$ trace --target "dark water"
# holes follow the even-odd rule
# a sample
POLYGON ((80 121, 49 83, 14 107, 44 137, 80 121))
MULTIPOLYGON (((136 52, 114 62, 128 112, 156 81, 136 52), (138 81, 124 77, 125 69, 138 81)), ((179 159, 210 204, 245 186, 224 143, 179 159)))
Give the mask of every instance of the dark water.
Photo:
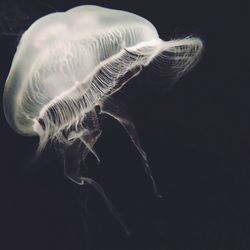
POLYGON ((48 149, 36 164, 30 165, 37 143, 37 138, 28 138, 17 135, 7 124, 2 110, 0 119, 1 133, 1 175, 1 226, 3 230, 0 237, 0 249, 62 250, 66 249, 121 250, 250 250, 250 172, 250 132, 249 35, 248 18, 250 11, 243 2, 233 4, 226 1, 149 1, 145 2, 133 1, 10 1, 1 0, 0 5, 0 12, 2 35, 0 33, 0 61, 1 99, 4 85, 20 35, 36 19, 46 14, 56 11, 63 11, 82 4, 94 4, 134 12, 150 20, 158 29, 161 38, 168 39, 193 34, 201 37, 205 44, 204 54, 198 66, 180 80, 174 88, 169 88, 166 80, 154 74, 151 69, 145 69, 140 76, 132 80, 116 97, 125 103, 134 121, 163 198, 159 199, 154 197, 150 181, 145 174, 139 156, 121 127, 114 121, 106 117, 102 122, 103 133, 96 146, 96 150, 102 162, 99 167, 91 156, 87 161, 89 167, 89 175, 99 182, 118 209, 131 232, 129 238, 115 219, 111 215, 98 193, 89 187, 78 188, 64 178, 62 164, 53 151, 48 149))

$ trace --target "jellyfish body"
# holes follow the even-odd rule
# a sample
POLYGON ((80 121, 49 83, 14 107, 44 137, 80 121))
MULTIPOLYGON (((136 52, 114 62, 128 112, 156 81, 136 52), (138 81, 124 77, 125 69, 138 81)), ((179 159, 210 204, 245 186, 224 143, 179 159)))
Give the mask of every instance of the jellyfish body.
MULTIPOLYGON (((100 112, 110 115, 122 124, 144 160, 146 170, 153 181, 155 191, 156 187, 147 160, 146 155, 141 146, 133 124, 120 108, 111 104, 108 99, 114 92, 118 90, 129 80, 138 74, 144 66, 146 66, 162 55, 171 67, 165 70, 171 70, 177 78, 194 66, 201 53, 202 43, 199 38, 192 37, 176 40, 164 41, 160 39, 156 29, 149 21, 137 15, 125 11, 115 10, 94 6, 80 6, 65 12, 50 14, 37 20, 30 27, 22 36, 15 55, 12 64, 4 89, 4 109, 6 118, 11 127, 17 132, 24 135, 38 135, 40 139, 38 153, 42 151, 48 141, 56 141, 67 148, 77 142, 81 145, 76 157, 78 163, 83 162, 90 151, 99 160, 93 148, 101 133, 96 105, 100 107, 100 112)), ((66 175, 75 182, 82 184, 84 179, 79 173, 78 167, 66 170, 66 175)), ((85 177, 85 181, 91 181, 85 177)))

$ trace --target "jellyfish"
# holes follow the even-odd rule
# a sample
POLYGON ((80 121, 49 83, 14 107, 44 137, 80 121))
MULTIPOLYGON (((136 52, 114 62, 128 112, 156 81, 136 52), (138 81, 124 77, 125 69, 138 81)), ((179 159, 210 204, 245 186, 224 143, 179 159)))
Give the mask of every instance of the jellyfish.
POLYGON ((4 89, 4 111, 7 122, 17 133, 27 136, 39 136, 39 142, 36 152, 36 157, 40 155, 49 142, 57 148, 61 155, 70 155, 70 157, 65 156, 64 165, 65 175, 74 182, 80 185, 89 184, 95 187, 103 196, 112 209, 112 207, 100 185, 92 179, 81 175, 80 169, 83 164, 86 168, 85 159, 90 152, 99 162, 100 160, 95 150, 94 146, 101 134, 100 115, 105 114, 117 120, 126 131, 132 142, 138 151, 144 163, 145 169, 153 184, 153 189, 157 194, 157 187, 149 166, 146 154, 142 147, 133 123, 119 105, 111 101, 111 96, 119 90, 145 67, 158 61, 162 62, 161 69, 173 73, 176 80, 195 65, 200 57, 203 45, 200 39, 192 36, 166 41, 161 40, 154 25, 144 18, 132 13, 95 6, 87 5, 73 8, 65 12, 58 12, 47 15, 37 20, 23 34, 18 45, 4 89))

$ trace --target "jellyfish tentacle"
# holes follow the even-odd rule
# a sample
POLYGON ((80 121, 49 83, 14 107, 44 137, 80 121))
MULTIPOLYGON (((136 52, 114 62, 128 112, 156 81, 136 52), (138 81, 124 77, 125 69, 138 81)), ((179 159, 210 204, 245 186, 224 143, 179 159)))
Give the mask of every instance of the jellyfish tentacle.
POLYGON ((83 153, 82 156, 82 160, 83 162, 89 152, 96 158, 98 164, 100 164, 100 159, 97 154, 94 148, 94 145, 100 136, 102 131, 100 130, 95 131, 90 131, 86 129, 85 129, 81 137, 79 137, 79 140, 84 144, 86 148, 83 153))
POLYGON ((88 153, 87 150, 91 153, 93 154, 93 155, 96 159, 98 164, 100 164, 100 160, 94 148, 95 143, 96 143, 100 136, 102 132, 100 128, 99 121, 95 110, 88 112, 84 121, 86 124, 86 128, 84 129, 81 137, 79 137, 79 140, 85 145, 86 149, 84 154, 82 158, 83 162, 86 157, 88 153))
POLYGON ((94 180, 92 178, 84 177, 80 177, 81 183, 85 184, 89 184, 91 186, 101 195, 105 202, 108 208, 111 212, 113 216, 114 216, 124 229, 127 235, 131 234, 130 233, 127 227, 123 221, 121 216, 117 209, 115 207, 107 196, 100 184, 99 184, 94 180))
POLYGON ((65 176, 71 181, 76 184, 79 185, 84 185, 85 184, 84 181, 85 180, 83 180, 79 177, 74 175, 70 175, 66 172, 68 171, 64 171, 65 176))
POLYGON ((72 145, 66 148, 64 154, 64 175, 70 180, 75 183, 79 185, 83 185, 84 184, 82 180, 80 178, 80 166, 81 158, 82 157, 86 158, 87 155, 89 151, 85 145, 83 145, 77 141, 72 145), (82 154, 79 153, 82 151, 82 154), (83 149, 81 148, 84 147, 83 149), (80 156, 81 154, 81 157, 79 157, 80 156))
POLYGON ((154 194, 158 197, 162 197, 160 193, 158 191, 157 185, 152 173, 147 156, 146 152, 142 149, 141 143, 137 134, 136 129, 133 123, 129 118, 125 111, 123 110, 112 102, 112 103, 107 99, 102 103, 101 108, 101 114, 106 114, 118 121, 123 127, 141 156, 146 174, 148 175, 152 182, 154 194))
POLYGON ((81 165, 84 165, 87 170, 87 166, 84 161, 89 153, 92 153, 97 160, 97 163, 100 163, 100 160, 95 151, 93 147, 100 136, 102 132, 100 128, 98 118, 95 111, 92 111, 84 116, 83 126, 80 126, 81 130, 77 128, 69 133, 68 138, 69 140, 73 140, 72 144, 65 148, 64 156, 64 170, 65 176, 75 183, 79 185, 84 185, 83 180, 79 178, 81 178, 80 169, 81 165))
MULTIPOLYGON (((100 184, 99 184, 94 180, 91 178, 82 176, 78 173, 80 164, 76 162, 74 162, 71 164, 65 160, 64 163, 64 173, 67 178, 74 183, 78 185, 85 185, 87 184, 93 187, 101 196, 102 197, 111 213, 123 228, 127 235, 131 234, 130 233, 125 223, 124 223, 120 214, 116 208, 112 203, 104 191, 100 184), (76 164, 73 168, 76 171, 72 171, 72 165, 72 164, 76 164), (71 173, 69 173, 69 163, 71 167, 71 173)), ((84 152, 84 154, 85 158, 87 154, 88 154, 89 150, 86 146, 84 152)), ((86 164, 84 162, 85 167, 87 168, 86 164)))
POLYGON ((72 146, 67 149, 67 151, 72 151, 65 154, 64 167, 64 171, 66 176, 71 180, 76 183, 80 185, 83 185, 82 180, 79 179, 81 175, 80 174, 80 168, 81 164, 84 164, 87 170, 87 166, 84 162, 84 161, 89 153, 92 153, 97 160, 98 165, 100 162, 100 160, 93 147, 96 142, 100 136, 102 131, 101 130, 95 131, 87 131, 85 128, 86 132, 85 130, 79 138, 80 143, 77 146, 78 148, 73 150, 75 151, 71 150, 72 146))

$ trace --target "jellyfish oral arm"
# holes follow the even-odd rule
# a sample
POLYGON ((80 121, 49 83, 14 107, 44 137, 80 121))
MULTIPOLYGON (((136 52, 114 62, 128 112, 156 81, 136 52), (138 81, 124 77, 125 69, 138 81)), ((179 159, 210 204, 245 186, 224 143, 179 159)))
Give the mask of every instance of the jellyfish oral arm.
POLYGON ((114 104, 111 100, 107 99, 102 103, 101 108, 101 114, 106 114, 113 118, 120 123, 127 133, 131 140, 134 145, 138 151, 141 157, 145 170, 146 173, 152 181, 154 194, 159 198, 161 198, 161 194, 159 193, 157 188, 156 181, 155 181, 148 161, 146 152, 143 149, 140 142, 139 138, 137 134, 136 129, 133 123, 129 118, 128 114, 126 113, 124 109, 122 110, 120 106, 114 104))

